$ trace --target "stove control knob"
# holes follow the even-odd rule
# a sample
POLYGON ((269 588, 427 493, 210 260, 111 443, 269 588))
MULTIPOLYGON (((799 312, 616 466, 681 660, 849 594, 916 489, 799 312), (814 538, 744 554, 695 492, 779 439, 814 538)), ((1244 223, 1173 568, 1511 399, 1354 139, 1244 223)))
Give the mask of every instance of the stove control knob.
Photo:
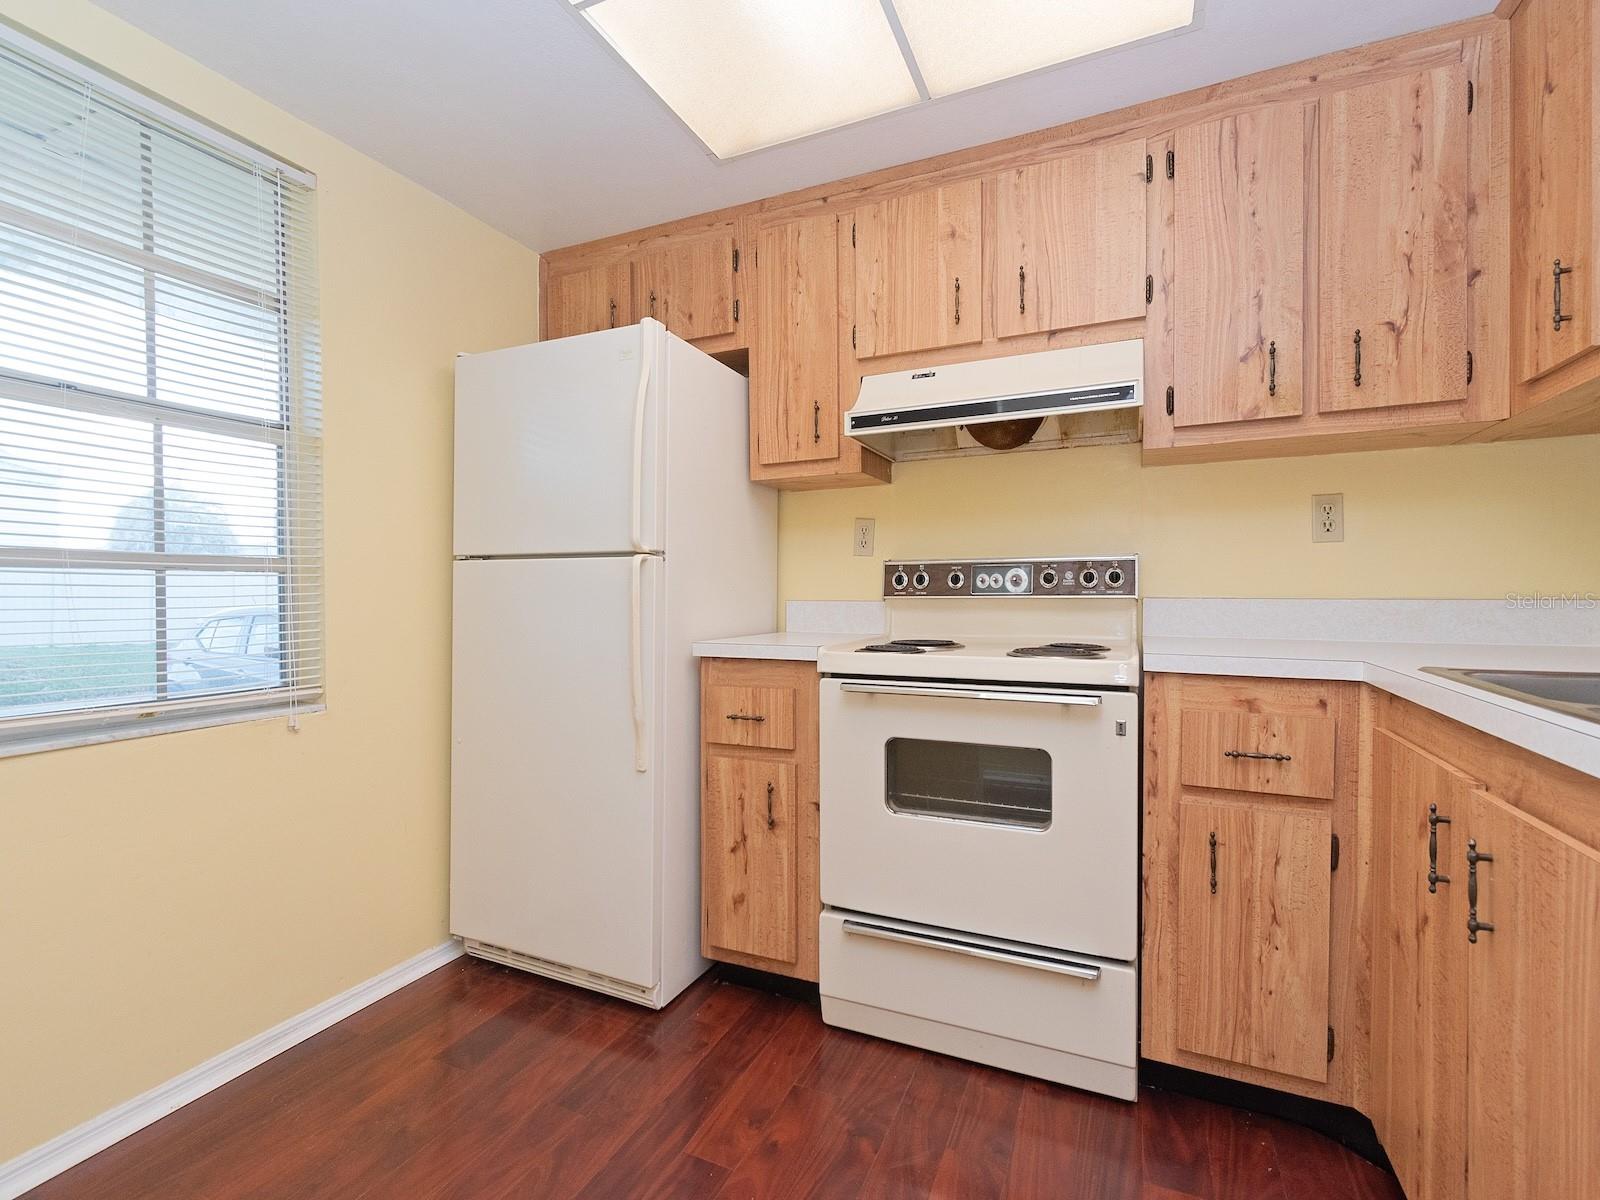
POLYGON ((1124 582, 1124 573, 1120 568, 1112 567, 1107 570, 1105 580, 1107 586, 1114 589, 1121 587, 1124 582))
POLYGON ((1081 571, 1079 578, 1080 585, 1082 589, 1087 590, 1095 588, 1099 581, 1098 572, 1092 568, 1086 568, 1081 571))
POLYGON ((904 570, 897 570, 891 579, 891 583, 894 589, 898 591, 904 590, 908 583, 908 576, 904 570))
POLYGON ((961 590, 965 584, 965 577, 963 572, 958 569, 954 569, 949 572, 947 583, 950 590, 955 591, 961 590))
POLYGON ((1029 579, 1028 573, 1020 567, 1014 567, 1007 572, 1004 579, 1004 586, 1008 592, 1019 593, 1027 590, 1029 579))
POLYGON ((1041 587, 1047 589, 1056 587, 1058 577, 1055 569, 1047 567, 1043 569, 1040 573, 1038 582, 1041 587))
POLYGON ((930 579, 929 575, 926 570, 919 569, 912 578, 912 583, 915 589, 920 590, 926 589, 929 583, 930 579))

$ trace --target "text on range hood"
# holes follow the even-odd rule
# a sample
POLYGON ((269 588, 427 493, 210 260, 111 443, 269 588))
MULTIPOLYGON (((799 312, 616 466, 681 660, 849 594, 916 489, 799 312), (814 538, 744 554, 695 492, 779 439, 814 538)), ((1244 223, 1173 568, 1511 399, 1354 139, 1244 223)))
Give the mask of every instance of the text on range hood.
POLYGON ((1069 423, 1075 415, 1139 407, 1142 403, 1143 343, 1132 339, 864 377, 856 403, 846 416, 846 431, 879 453, 895 460, 913 441, 902 434, 997 422, 1056 416, 1069 423))

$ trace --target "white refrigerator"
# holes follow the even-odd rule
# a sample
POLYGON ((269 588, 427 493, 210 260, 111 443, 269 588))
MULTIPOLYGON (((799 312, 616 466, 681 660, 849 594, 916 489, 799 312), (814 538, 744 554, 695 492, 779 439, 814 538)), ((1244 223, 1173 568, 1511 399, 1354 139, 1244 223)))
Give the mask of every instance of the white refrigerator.
POLYGON ((776 499, 749 481, 746 379, 647 319, 634 326, 457 358, 455 409, 451 928, 473 954, 655 1007, 664 1006, 707 968, 700 955, 698 681, 690 644, 699 638, 771 629, 775 614, 776 499))

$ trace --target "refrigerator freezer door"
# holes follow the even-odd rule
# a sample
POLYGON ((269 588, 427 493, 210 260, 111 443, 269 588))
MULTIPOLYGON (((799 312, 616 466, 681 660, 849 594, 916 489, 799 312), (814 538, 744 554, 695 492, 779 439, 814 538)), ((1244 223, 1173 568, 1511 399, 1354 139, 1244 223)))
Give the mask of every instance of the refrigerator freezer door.
POLYGON ((455 562, 454 567, 454 702, 453 715, 451 930, 456 934, 648 988, 658 982, 656 880, 659 807, 657 625, 664 565, 658 557, 609 557, 455 562))
POLYGON ((657 466, 665 363, 663 327, 649 320, 633 326, 458 358, 456 367, 454 552, 456 556, 573 555, 662 549, 657 466))

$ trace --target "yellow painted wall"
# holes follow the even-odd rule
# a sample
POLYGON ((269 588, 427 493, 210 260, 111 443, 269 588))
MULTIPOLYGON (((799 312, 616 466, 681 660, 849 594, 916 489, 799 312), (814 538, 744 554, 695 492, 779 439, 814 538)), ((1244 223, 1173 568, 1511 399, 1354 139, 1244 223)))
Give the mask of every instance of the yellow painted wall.
POLYGON ((780 599, 869 599, 881 596, 881 558, 1138 552, 1146 596, 1497 598, 1509 592, 1600 592, 1600 435, 1501 444, 1445 447, 1190 466, 1141 467, 1137 446, 1029 452, 897 465, 891 487, 783 495, 780 508, 780 599), (1343 543, 1311 543, 1313 493, 1344 494, 1346 538, 1343 543), (876 548, 871 559, 851 556, 851 527, 855 517, 876 518, 876 548))
POLYGON ((329 709, 291 734, 280 721, 182 733, 0 762, 0 1162, 445 939, 447 934, 451 380, 454 354, 535 339, 537 256, 429 193, 81 0, 0 0, 0 14, 317 173, 325 366, 329 709))

